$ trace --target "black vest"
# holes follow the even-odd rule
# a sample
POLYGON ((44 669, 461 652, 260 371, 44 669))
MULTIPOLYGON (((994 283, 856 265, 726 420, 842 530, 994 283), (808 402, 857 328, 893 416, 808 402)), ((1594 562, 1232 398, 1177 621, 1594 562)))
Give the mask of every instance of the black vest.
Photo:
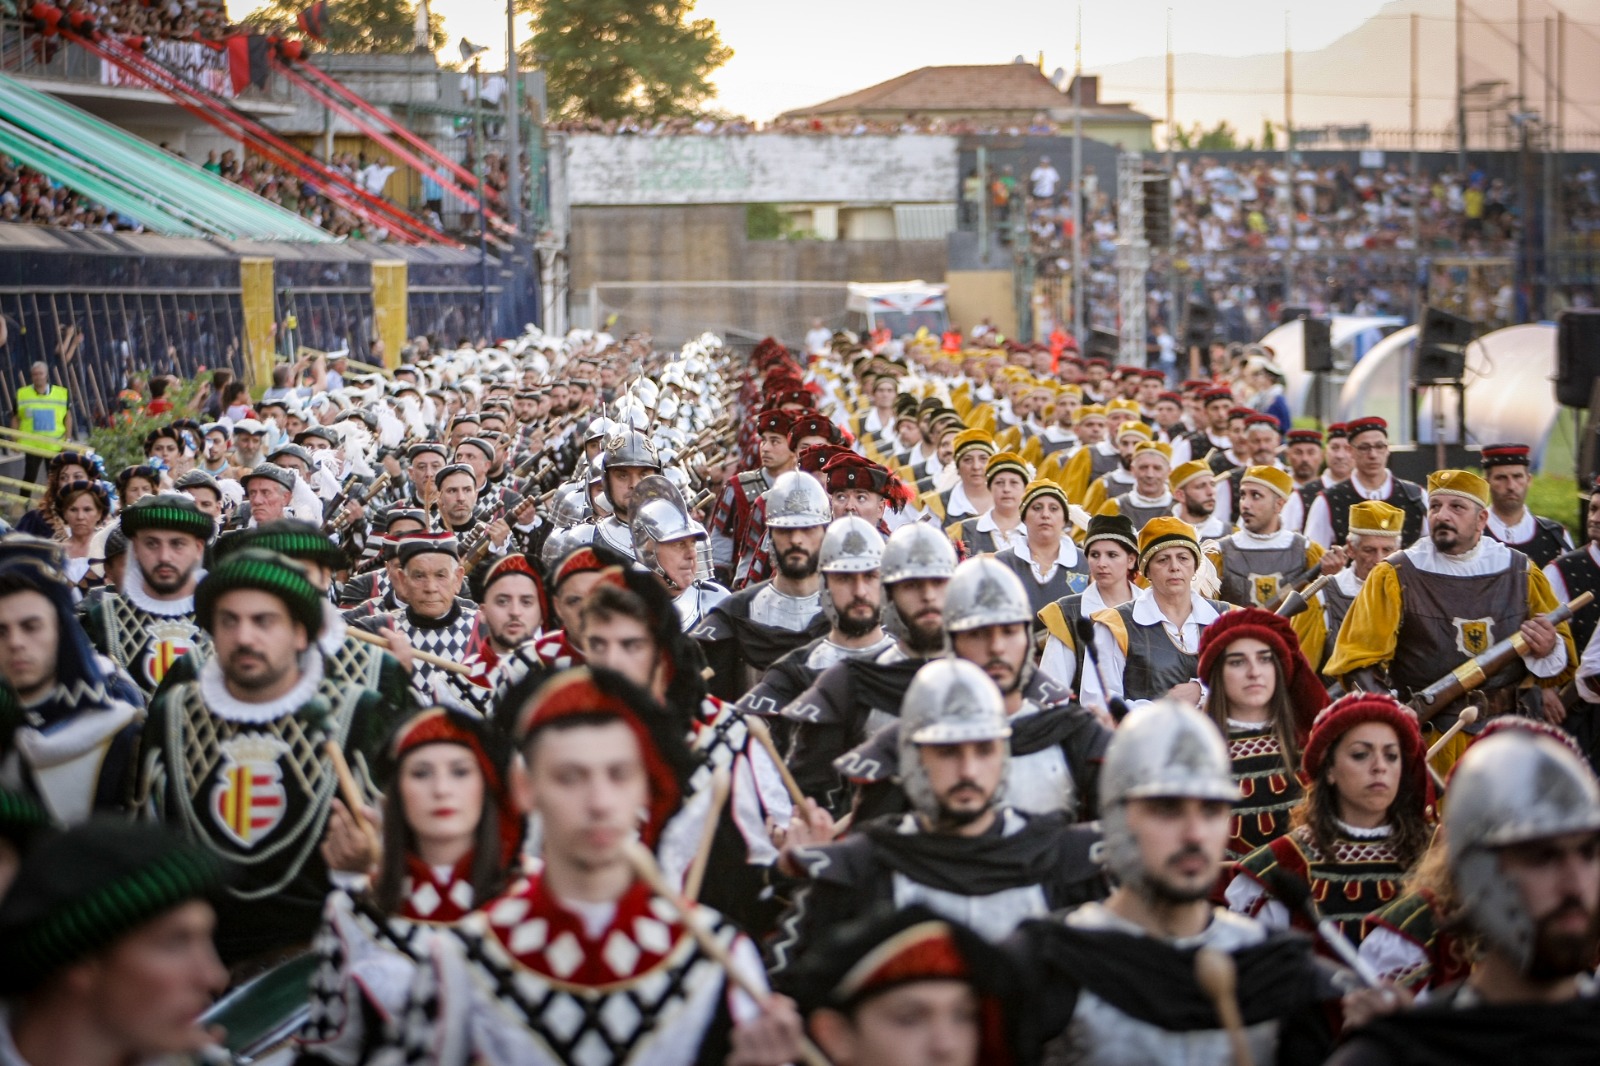
POLYGON ((1299 486, 1294 490, 1301 500, 1302 504, 1302 521, 1309 512, 1314 501, 1326 488, 1319 473, 1304 485, 1299 486))
POLYGON ((1600 620, 1600 565, 1596 564, 1586 545, 1560 555, 1553 564, 1565 583, 1567 595, 1572 598, 1586 591, 1595 594, 1596 599, 1576 614, 1569 623, 1575 646, 1581 653, 1587 646, 1600 620))
MULTIPOLYGON (((1398 508, 1405 513, 1401 539, 1401 549, 1408 547, 1422 535, 1423 522, 1426 517, 1426 507, 1421 486, 1391 475, 1392 488, 1390 496, 1382 501, 1398 508)), ((1333 530, 1333 544, 1344 544, 1348 534, 1350 508, 1366 499, 1354 487, 1350 480, 1346 479, 1324 490, 1323 495, 1329 510, 1330 523, 1333 530)))
MULTIPOLYGON (((1527 541, 1518 543, 1506 541, 1502 542, 1526 555, 1541 569, 1549 565, 1568 550, 1564 537, 1563 527, 1555 521, 1534 515, 1535 527, 1534 535, 1527 541)), ((1487 535, 1494 536, 1491 530, 1486 530, 1487 535)))

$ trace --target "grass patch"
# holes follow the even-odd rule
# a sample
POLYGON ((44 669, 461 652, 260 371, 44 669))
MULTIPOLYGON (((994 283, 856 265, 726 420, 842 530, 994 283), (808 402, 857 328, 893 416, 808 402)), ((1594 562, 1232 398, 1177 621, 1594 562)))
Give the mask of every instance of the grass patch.
POLYGON ((1578 496, 1577 482, 1573 477, 1554 474, 1536 474, 1532 480, 1526 504, 1534 514, 1559 521, 1574 533, 1574 542, 1583 540, 1583 525, 1579 520, 1580 508, 1584 505, 1578 496))

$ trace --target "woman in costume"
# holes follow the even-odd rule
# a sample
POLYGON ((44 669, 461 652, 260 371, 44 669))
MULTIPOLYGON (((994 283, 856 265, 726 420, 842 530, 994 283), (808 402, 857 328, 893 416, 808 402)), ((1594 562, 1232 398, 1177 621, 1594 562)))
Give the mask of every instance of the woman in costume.
POLYGON ((1432 797, 1423 744, 1415 716, 1388 694, 1356 692, 1328 705, 1314 723, 1304 752, 1301 779, 1306 793, 1291 814, 1292 831, 1250 853, 1239 865, 1240 874, 1226 889, 1230 909, 1254 917, 1273 928, 1311 928, 1305 913, 1277 896, 1279 871, 1306 886, 1324 917, 1336 921, 1351 942, 1359 942, 1365 917, 1399 897, 1403 881, 1428 847, 1432 797))
POLYGON ((1014 541, 1010 547, 996 553, 996 559, 1017 573, 1027 591, 1032 608, 1035 614, 1057 600, 1083 591, 1089 584, 1088 568, 1083 555, 1068 533, 1069 509, 1065 492, 1054 481, 1039 479, 1028 484, 1022 497, 1021 514, 1026 536, 1020 541, 1014 541))
POLYGON ((58 497, 61 487, 76 482, 90 480, 90 463, 82 454, 74 451, 63 451, 52 457, 48 464, 46 489, 36 505, 23 514, 16 524, 16 531, 48 539, 54 537, 61 526, 57 514, 58 497))
POLYGON ((1229 859, 1236 861, 1289 832, 1291 812, 1303 797, 1296 772, 1311 724, 1328 702, 1328 695, 1301 651, 1289 621, 1259 607, 1227 612, 1201 634, 1198 675, 1208 687, 1204 709, 1228 740, 1233 773, 1240 789, 1228 845, 1229 859))
POLYGON ((55 536, 65 549, 65 576, 81 592, 87 587, 94 535, 110 516, 110 499, 100 483, 86 480, 77 480, 61 485, 56 494, 56 517, 61 531, 55 536))
MULTIPOLYGON (((371 878, 335 874, 343 886, 330 894, 315 949, 322 959, 312 982, 311 1014, 299 1037, 300 1064, 353 1064, 364 1061, 386 1024, 403 1006, 405 995, 432 928, 453 924, 502 888, 519 852, 523 827, 507 788, 508 759, 503 740, 481 720, 437 706, 410 718, 395 731, 378 772, 384 789, 382 851, 371 878)), ((324 850, 334 870, 362 867, 371 850, 337 800, 324 850)))
POLYGON ((1046 638, 1039 666, 1041 671, 1075 691, 1080 687, 1085 657, 1085 647, 1091 635, 1091 616, 1096 612, 1126 603, 1134 597, 1138 554, 1137 537, 1130 519, 1120 515, 1091 517, 1082 552, 1091 582, 1082 589, 1056 600, 1036 613, 1046 638))

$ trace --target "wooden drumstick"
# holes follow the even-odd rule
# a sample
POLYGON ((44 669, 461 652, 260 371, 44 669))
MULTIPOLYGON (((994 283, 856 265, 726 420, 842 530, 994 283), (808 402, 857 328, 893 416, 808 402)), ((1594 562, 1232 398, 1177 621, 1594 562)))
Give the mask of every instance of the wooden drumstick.
MULTIPOLYGON (((465 665, 435 654, 413 648, 410 653, 418 660, 462 676, 471 676, 472 670, 465 665)), ((346 629, 347 634, 357 640, 372 645, 387 648, 389 643, 383 637, 352 626, 346 629)))
POLYGON ((376 829, 366 817, 364 800, 340 745, 334 737, 330 736, 324 740, 323 748, 335 773, 340 795, 358 829, 368 840, 372 847, 375 863, 381 855, 381 842, 376 829))
MULTIPOLYGON (((706 956, 723 969, 731 983, 764 1007, 771 994, 755 982, 738 966, 727 949, 701 921, 696 906, 690 903, 668 883, 651 851, 636 839, 625 846, 625 855, 637 874, 656 895, 667 902, 677 911, 685 926, 706 956)), ((801 1060, 808 1066, 831 1066, 828 1059, 803 1033, 800 1037, 801 1060)))
POLYGON ((1426 759, 1430 761, 1440 753, 1450 741, 1465 728, 1477 721, 1479 714, 1478 706, 1467 706, 1459 714, 1456 721, 1430 746, 1426 754, 1426 759))
POLYGON ((1236 994, 1237 970, 1233 958, 1225 952, 1211 948, 1201 948, 1196 952, 1194 965, 1196 982, 1211 1001, 1228 1034, 1236 1066, 1254 1066, 1236 994))

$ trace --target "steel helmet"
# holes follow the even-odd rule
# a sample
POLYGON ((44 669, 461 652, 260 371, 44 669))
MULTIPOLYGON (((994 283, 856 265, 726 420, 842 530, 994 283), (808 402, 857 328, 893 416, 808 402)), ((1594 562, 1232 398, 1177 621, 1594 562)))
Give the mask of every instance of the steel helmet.
POLYGON ((571 527, 555 529, 546 540, 540 551, 540 561, 547 573, 565 556, 583 545, 592 543, 597 528, 591 523, 583 523, 571 527))
MULTIPOLYGON (((943 745, 986 740, 1008 740, 1012 731, 1006 715, 1003 697, 990 677, 977 665, 956 658, 938 658, 927 663, 916 673, 902 698, 898 739, 900 783, 916 811, 931 819, 939 814, 938 800, 930 783, 918 749, 925 745, 943 745)), ((993 798, 996 803, 1002 797, 1009 764, 1009 747, 1007 743, 1000 787, 993 798)))
POLYGON ((882 580, 885 585, 918 578, 950 578, 956 567, 957 559, 954 547, 948 537, 933 524, 925 522, 911 522, 893 531, 885 545, 882 569, 882 580))
POLYGON ((553 525, 560 529, 567 529, 587 521, 593 515, 586 483, 581 481, 566 483, 558 488, 552 500, 549 513, 553 525))
POLYGON ((584 440, 586 444, 598 441, 603 441, 613 434, 618 427, 608 418, 602 415, 596 417, 590 421, 585 431, 584 440))
POLYGON ((980 556, 961 562, 955 569, 946 592, 944 619, 947 632, 958 633, 989 626, 1032 622, 1034 614, 1021 579, 1007 566, 990 556, 980 556))
POLYGON ((635 489, 630 510, 630 531, 635 558, 641 565, 672 583, 660 566, 656 550, 658 545, 693 538, 706 540, 706 529, 690 516, 681 495, 668 479, 661 475, 651 475, 641 480, 635 489))
MULTIPOLYGON (((884 552, 884 540, 872 524, 857 516, 845 516, 829 524, 818 553, 818 571, 822 573, 862 573, 880 570, 884 552)), ((817 483, 805 475, 799 475, 804 480, 817 483)))
POLYGON ((1126 805, 1129 800, 1155 798, 1191 798, 1232 803, 1239 799, 1239 788, 1234 778, 1228 748, 1215 724, 1198 710, 1164 698, 1132 710, 1113 733, 1099 775, 1099 796, 1106 865, 1120 883, 1137 884, 1146 878, 1138 845, 1127 825, 1126 805))
POLYGON ((827 492, 815 478, 801 471, 789 471, 779 476, 765 494, 766 524, 768 528, 806 528, 829 525, 833 520, 831 505, 827 492))
POLYGON ((1474 929, 1526 970, 1535 948, 1536 925, 1516 884, 1500 870, 1497 848, 1569 834, 1600 832, 1600 788, 1588 766, 1561 743, 1527 730, 1509 729, 1475 742, 1462 756, 1449 780, 1449 801, 1445 805, 1443 823, 1449 868, 1474 929))

